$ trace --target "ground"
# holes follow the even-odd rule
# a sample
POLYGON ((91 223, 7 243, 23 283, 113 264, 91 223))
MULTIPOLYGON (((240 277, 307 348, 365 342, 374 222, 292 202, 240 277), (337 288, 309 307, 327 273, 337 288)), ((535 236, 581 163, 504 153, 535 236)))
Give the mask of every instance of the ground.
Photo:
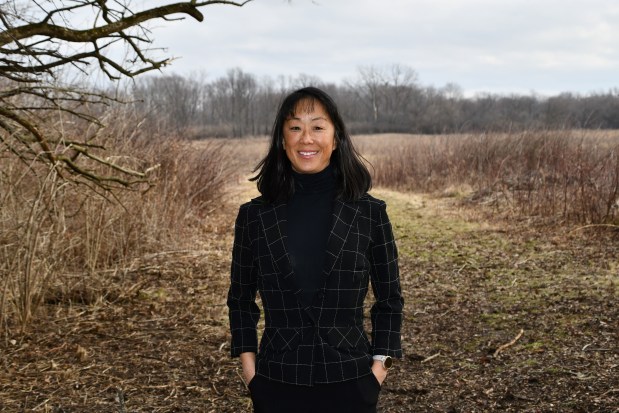
MULTIPOLYGON (((373 194, 386 200, 399 247, 405 313, 402 333, 404 358, 396 363, 383 386, 380 412, 619 412, 619 249, 616 235, 589 235, 586 229, 538 228, 527 222, 501 222, 450 198, 438 198, 378 189, 373 194)), ((4 337, 0 346, 0 410, 8 412, 249 412, 251 406, 247 391, 241 379, 238 360, 230 358, 226 300, 233 223, 238 203, 249 195, 242 191, 230 205, 205 220, 209 228, 201 244, 184 251, 161 251, 107 276, 104 294, 88 293, 88 279, 82 292, 74 297, 50 298, 36 320, 22 336, 4 337)))

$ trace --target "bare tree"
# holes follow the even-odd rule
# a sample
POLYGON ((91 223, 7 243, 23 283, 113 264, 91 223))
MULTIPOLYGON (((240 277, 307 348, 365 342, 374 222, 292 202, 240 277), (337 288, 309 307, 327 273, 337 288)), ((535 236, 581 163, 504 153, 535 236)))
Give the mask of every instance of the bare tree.
POLYGON ((371 111, 373 123, 377 123, 379 119, 379 109, 380 103, 379 103, 381 87, 385 82, 383 73, 380 69, 374 66, 367 66, 358 68, 359 76, 356 85, 358 92, 363 101, 367 104, 371 111))
POLYGON ((410 128, 408 121, 411 117, 409 106, 416 100, 415 95, 420 95, 420 90, 417 84, 417 74, 412 68, 397 64, 388 67, 366 66, 358 67, 358 77, 349 87, 356 91, 359 99, 369 110, 369 119, 371 119, 373 132, 381 132, 385 127, 390 128, 397 126, 401 131, 410 128))
POLYGON ((28 165, 42 162, 47 164, 63 178, 72 177, 104 187, 127 186, 146 179, 145 171, 138 171, 109 160, 100 154, 102 148, 97 139, 104 125, 96 115, 116 98, 105 93, 66 83, 66 68, 89 75, 97 69, 112 81, 163 68, 170 62, 169 58, 156 59, 152 57, 152 34, 145 24, 155 19, 178 20, 189 16, 198 21, 203 21, 202 7, 218 4, 242 6, 251 1, 197 0, 177 2, 149 8, 134 7, 131 0, 42 0, 32 1, 0 0, 0 143, 12 154, 28 165), (69 139, 60 128, 50 128, 50 119, 55 117, 64 125, 69 121, 81 127, 80 139, 69 139), (122 58, 113 58, 110 49, 123 45, 128 52, 122 58))
POLYGON ((132 93, 140 113, 148 119, 147 133, 172 133, 179 137, 186 136, 191 136, 191 129, 196 127, 202 121, 205 108, 205 85, 204 78, 199 76, 185 77, 174 74, 162 76, 147 76, 134 84, 132 93))
POLYGON ((208 90, 211 107, 213 108, 214 119, 217 119, 221 123, 229 125, 232 136, 238 137, 246 135, 255 130, 252 126, 255 121, 253 114, 253 102, 258 90, 257 82, 254 75, 243 72, 240 68, 229 69, 225 76, 219 78, 209 86, 208 90))

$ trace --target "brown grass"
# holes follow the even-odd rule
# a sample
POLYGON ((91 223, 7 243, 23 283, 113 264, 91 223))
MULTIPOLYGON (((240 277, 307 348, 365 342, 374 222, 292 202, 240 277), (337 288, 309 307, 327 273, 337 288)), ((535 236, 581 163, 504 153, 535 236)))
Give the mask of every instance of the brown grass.
POLYGON ((548 131, 531 133, 423 136, 415 135, 387 135, 359 136, 355 138, 358 147, 374 166, 374 181, 376 185, 403 190, 443 194, 451 196, 466 196, 469 201, 492 206, 496 212, 509 216, 537 218, 546 223, 617 224, 619 215, 619 132, 567 131, 548 131))

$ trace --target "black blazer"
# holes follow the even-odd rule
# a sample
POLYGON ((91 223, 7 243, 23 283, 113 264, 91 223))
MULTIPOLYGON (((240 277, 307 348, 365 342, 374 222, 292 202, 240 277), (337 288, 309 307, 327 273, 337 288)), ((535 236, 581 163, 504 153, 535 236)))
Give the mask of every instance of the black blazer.
POLYGON ((299 385, 345 381, 370 374, 373 354, 401 357, 400 331, 403 303, 399 279, 396 247, 384 202, 365 194, 358 202, 334 201, 332 228, 328 240, 321 288, 316 294, 311 306, 303 308, 299 300, 300 294, 286 249, 287 220, 286 215, 286 204, 266 204, 259 197, 241 206, 236 222, 231 271, 231 283, 227 300, 232 338, 231 343, 231 355, 236 356, 243 352, 257 352, 256 373, 272 380, 299 385), (376 301, 370 310, 372 329, 370 342, 363 327, 363 306, 370 280, 376 301), (265 327, 258 350, 257 325, 261 312, 255 301, 257 290, 260 294, 265 318, 265 327))

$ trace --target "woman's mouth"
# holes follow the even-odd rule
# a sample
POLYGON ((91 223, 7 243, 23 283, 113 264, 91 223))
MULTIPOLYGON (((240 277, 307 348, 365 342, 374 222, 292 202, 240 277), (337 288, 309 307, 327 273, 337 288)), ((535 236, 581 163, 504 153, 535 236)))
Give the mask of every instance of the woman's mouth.
POLYGON ((304 158, 309 158, 317 154, 319 152, 317 151, 298 151, 299 155, 304 158))

